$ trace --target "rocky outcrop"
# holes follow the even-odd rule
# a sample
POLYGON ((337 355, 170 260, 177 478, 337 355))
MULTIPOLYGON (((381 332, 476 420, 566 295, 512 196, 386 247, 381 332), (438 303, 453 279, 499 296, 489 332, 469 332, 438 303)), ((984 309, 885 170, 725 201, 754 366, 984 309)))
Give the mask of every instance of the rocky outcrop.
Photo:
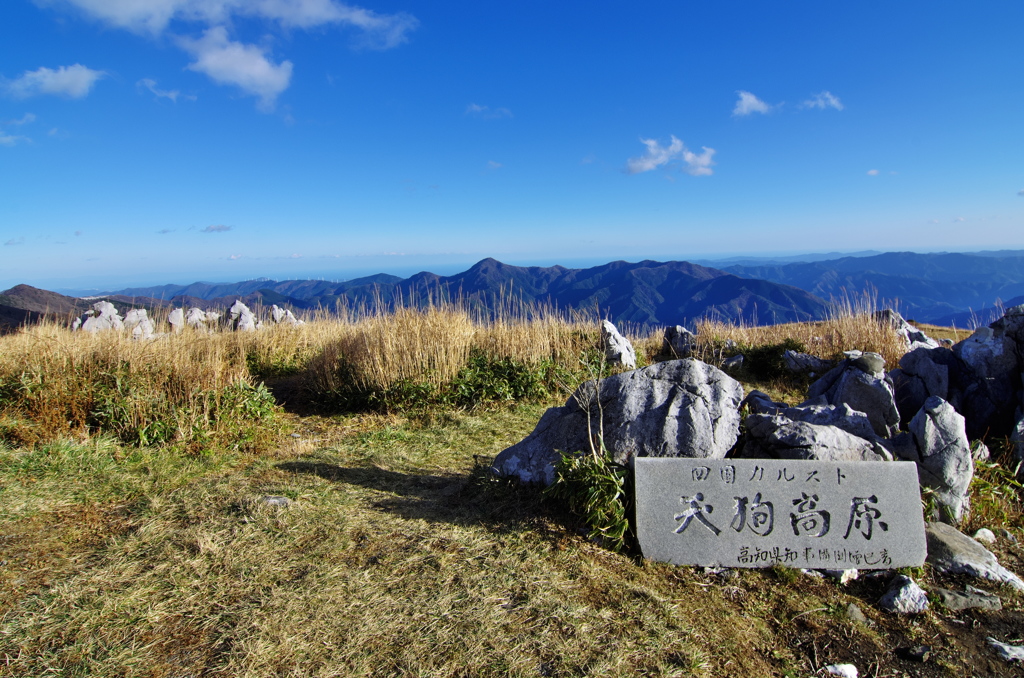
POLYGON ((926 525, 926 533, 928 548, 927 562, 939 572, 967 575, 1009 585, 1020 591, 1024 591, 1024 582, 1015 574, 999 564, 995 556, 978 542, 960 532, 955 528, 944 523, 933 522, 926 525))
POLYGON ((612 365, 620 365, 628 369, 636 369, 636 357, 634 348, 627 338, 619 333, 616 326, 607 320, 603 320, 601 326, 601 340, 607 362, 612 365))
POLYGON ((833 367, 833 363, 828 361, 806 353, 797 352, 792 350, 786 350, 783 354, 783 359, 788 369, 793 372, 823 373, 828 371, 833 367))
POLYGON ((275 324, 296 325, 304 324, 303 322, 296 317, 291 310, 281 308, 276 305, 273 305, 270 310, 271 314, 271 319, 275 324))
POLYGON ((492 465, 498 474, 516 477, 525 482, 552 483, 559 450, 573 452, 590 451, 592 443, 599 446, 602 432, 605 445, 618 463, 627 464, 636 456, 723 458, 737 441, 740 418, 738 407, 743 395, 741 385, 719 369, 694 359, 668 361, 583 384, 562 407, 549 409, 542 417, 534 431, 522 441, 500 453, 492 465))
POLYGON ((808 398, 804 405, 830 404, 834 405, 845 404, 854 410, 866 414, 876 435, 883 437, 889 437, 897 432, 900 418, 895 402, 893 383, 884 372, 885 359, 875 353, 863 353, 859 351, 849 351, 844 361, 811 385, 808 391, 808 398))
POLYGON ((249 308, 238 299, 229 309, 229 316, 232 328, 237 331, 255 331, 257 328, 257 323, 255 317, 249 308))
POLYGON ((740 456, 748 458, 767 458, 830 461, 880 461, 892 458, 882 447, 833 425, 825 425, 792 420, 782 415, 759 414, 747 416, 744 421, 748 433, 740 456))
POLYGON ((921 485, 932 490, 938 506, 939 515, 931 518, 948 519, 957 522, 963 517, 969 507, 969 488, 974 472, 973 460, 969 442, 966 434, 964 418, 948 403, 936 396, 931 396, 910 423, 909 430, 916 444, 921 485))
POLYGON ((940 346, 939 342, 929 337, 922 331, 911 325, 897 312, 891 309, 885 309, 875 313, 875 319, 880 323, 889 325, 902 337, 906 345, 907 350, 911 351, 920 348, 932 349, 940 346))
POLYGON ((133 339, 140 340, 148 340, 154 338, 155 332, 153 323, 148 317, 146 309, 133 309, 126 314, 123 322, 126 329, 130 331, 133 339))
POLYGON ((696 335, 680 325, 666 327, 664 331, 662 351, 662 355, 668 355, 674 358, 684 358, 689 356, 696 346, 696 335))
POLYGON ((91 310, 87 311, 84 315, 76 319, 72 326, 73 330, 81 330, 93 333, 109 330, 124 330, 123 320, 113 305, 105 300, 94 303, 91 310))

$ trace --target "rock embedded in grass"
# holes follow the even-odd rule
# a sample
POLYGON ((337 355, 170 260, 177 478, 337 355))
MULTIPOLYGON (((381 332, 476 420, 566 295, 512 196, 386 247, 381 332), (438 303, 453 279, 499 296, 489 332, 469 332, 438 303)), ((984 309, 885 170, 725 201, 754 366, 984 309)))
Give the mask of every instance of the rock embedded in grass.
POLYGON ((636 356, 634 348, 629 340, 619 333, 615 325, 607 320, 603 320, 601 326, 601 340, 605 353, 605 357, 609 364, 622 366, 631 369, 636 369, 636 356))
POLYGON ((913 579, 904 575, 897 575, 893 580, 888 590, 879 600, 879 606, 884 610, 901 614, 920 614, 928 609, 928 602, 927 595, 913 579))
POLYGON ((617 463, 627 464, 636 456, 705 458, 722 459, 738 438, 740 418, 738 408, 743 396, 741 384, 718 369, 695 359, 683 359, 658 363, 642 369, 617 374, 597 382, 591 381, 580 386, 563 407, 548 409, 528 437, 500 453, 492 465, 498 474, 517 477, 524 482, 552 483, 554 479, 554 465, 559 457, 558 451, 589 452, 592 440, 598 445, 602 431, 605 445, 617 463))
POLYGON ((928 563, 939 572, 968 575, 1010 585, 1019 591, 1024 591, 1024 582, 1014 573, 1002 566, 994 555, 978 542, 949 525, 942 523, 929 523, 925 526, 928 545, 928 563))

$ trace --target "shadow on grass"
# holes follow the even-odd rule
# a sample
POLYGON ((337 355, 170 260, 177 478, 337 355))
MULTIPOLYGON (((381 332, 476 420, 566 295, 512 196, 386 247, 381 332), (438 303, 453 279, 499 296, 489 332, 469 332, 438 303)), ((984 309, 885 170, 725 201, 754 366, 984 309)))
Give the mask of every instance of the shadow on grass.
POLYGON ((540 488, 522 485, 515 481, 497 477, 490 472, 489 465, 478 460, 477 467, 467 476, 453 474, 440 475, 405 473, 373 467, 346 467, 324 462, 293 461, 276 464, 277 469, 292 473, 317 476, 328 481, 361 487, 381 493, 369 503, 375 509, 397 515, 405 519, 448 523, 462 526, 483 524, 497 531, 530 529, 552 538, 564 538, 567 530, 573 529, 578 521, 556 502, 545 498, 540 488))

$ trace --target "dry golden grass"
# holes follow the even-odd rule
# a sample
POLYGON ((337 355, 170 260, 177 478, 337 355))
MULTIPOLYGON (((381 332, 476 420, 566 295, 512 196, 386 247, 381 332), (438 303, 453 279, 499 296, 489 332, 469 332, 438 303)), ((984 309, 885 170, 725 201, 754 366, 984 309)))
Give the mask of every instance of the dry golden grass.
POLYGON ((877 352, 884 357, 889 369, 894 368, 906 350, 905 342, 887 325, 876 321, 872 315, 876 310, 871 297, 867 296, 853 301, 848 300, 835 303, 830 317, 823 321, 800 323, 789 323, 766 326, 748 326, 709 320, 698 323, 697 328, 698 343, 704 353, 711 353, 706 358, 713 358, 714 347, 719 347, 729 338, 742 346, 756 346, 781 343, 787 339, 793 339, 804 345, 808 353, 824 359, 835 360, 843 357, 843 351, 854 350, 877 352))

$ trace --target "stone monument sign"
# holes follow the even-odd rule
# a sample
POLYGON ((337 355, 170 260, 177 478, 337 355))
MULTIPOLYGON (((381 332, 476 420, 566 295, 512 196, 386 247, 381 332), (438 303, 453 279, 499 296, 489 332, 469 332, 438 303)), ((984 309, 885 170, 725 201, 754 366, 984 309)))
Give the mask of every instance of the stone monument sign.
POLYGON ((922 566, 926 557, 926 540, 917 468, 912 462, 834 462, 751 459, 728 459, 724 460, 640 457, 635 459, 636 516, 639 541, 645 558, 682 565, 741 567, 767 567, 778 564, 796 568, 833 569, 881 569, 922 566))

